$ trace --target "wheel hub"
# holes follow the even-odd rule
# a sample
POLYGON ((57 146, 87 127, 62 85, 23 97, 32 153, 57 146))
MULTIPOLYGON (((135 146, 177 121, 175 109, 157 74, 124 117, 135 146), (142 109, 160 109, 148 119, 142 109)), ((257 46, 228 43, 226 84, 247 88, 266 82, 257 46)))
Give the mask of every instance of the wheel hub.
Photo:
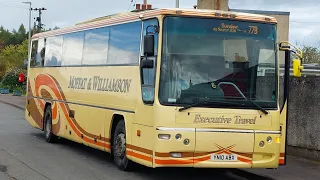
POLYGON ((46 120, 46 137, 48 138, 50 135, 51 130, 50 119, 50 115, 47 115, 46 120))
POLYGON ((125 145, 126 142, 124 134, 119 134, 116 138, 114 146, 115 146, 115 153, 118 157, 123 158, 125 155, 126 146, 125 145))

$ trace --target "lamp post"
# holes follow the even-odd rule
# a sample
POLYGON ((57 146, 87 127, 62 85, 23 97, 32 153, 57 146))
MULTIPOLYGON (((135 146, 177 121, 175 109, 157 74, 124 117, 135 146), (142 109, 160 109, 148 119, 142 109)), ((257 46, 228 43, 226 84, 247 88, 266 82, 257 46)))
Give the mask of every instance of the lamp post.
POLYGON ((176 8, 179 8, 179 0, 176 0, 176 8))
POLYGON ((30 52, 31 38, 31 13, 32 7, 31 9, 32 3, 30 2, 23 2, 21 3, 28 4, 29 4, 29 26, 28 41, 28 60, 30 56, 30 52))

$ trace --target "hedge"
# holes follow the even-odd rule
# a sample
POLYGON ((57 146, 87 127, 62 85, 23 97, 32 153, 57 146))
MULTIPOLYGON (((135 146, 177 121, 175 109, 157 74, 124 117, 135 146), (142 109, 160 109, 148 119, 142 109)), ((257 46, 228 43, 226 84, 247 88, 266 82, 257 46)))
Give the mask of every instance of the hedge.
POLYGON ((20 91, 21 93, 25 94, 26 90, 26 81, 27 83, 26 74, 26 70, 21 68, 15 68, 17 69, 10 70, 4 75, 0 83, 0 88, 6 88, 10 90, 10 92, 16 91, 20 91), (18 80, 19 75, 20 73, 24 73, 25 77, 25 81, 21 83, 18 80))

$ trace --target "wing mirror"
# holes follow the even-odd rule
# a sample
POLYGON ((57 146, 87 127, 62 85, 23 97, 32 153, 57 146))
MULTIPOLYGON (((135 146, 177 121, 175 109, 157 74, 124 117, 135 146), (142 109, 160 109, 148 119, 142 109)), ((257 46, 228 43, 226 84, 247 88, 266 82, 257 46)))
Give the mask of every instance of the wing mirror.
POLYGON ((293 76, 296 77, 301 77, 301 74, 303 73, 301 73, 304 68, 301 64, 301 60, 297 59, 294 59, 293 62, 293 76))
POLYGON ((144 38, 144 55, 147 56, 154 56, 154 35, 145 35, 144 38))
POLYGON ((140 63, 141 68, 146 69, 152 69, 154 66, 154 61, 155 60, 145 59, 141 61, 141 65, 140 63))

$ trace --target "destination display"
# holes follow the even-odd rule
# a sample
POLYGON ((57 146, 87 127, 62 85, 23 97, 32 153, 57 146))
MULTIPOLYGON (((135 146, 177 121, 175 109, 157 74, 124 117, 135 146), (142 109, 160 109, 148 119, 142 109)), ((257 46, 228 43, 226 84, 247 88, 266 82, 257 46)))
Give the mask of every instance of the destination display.
POLYGON ((238 25, 222 23, 221 24, 219 27, 215 27, 214 26, 213 31, 218 32, 227 32, 234 33, 241 32, 247 34, 255 34, 255 35, 259 34, 259 30, 258 26, 249 25, 246 27, 242 27, 241 29, 238 25))

